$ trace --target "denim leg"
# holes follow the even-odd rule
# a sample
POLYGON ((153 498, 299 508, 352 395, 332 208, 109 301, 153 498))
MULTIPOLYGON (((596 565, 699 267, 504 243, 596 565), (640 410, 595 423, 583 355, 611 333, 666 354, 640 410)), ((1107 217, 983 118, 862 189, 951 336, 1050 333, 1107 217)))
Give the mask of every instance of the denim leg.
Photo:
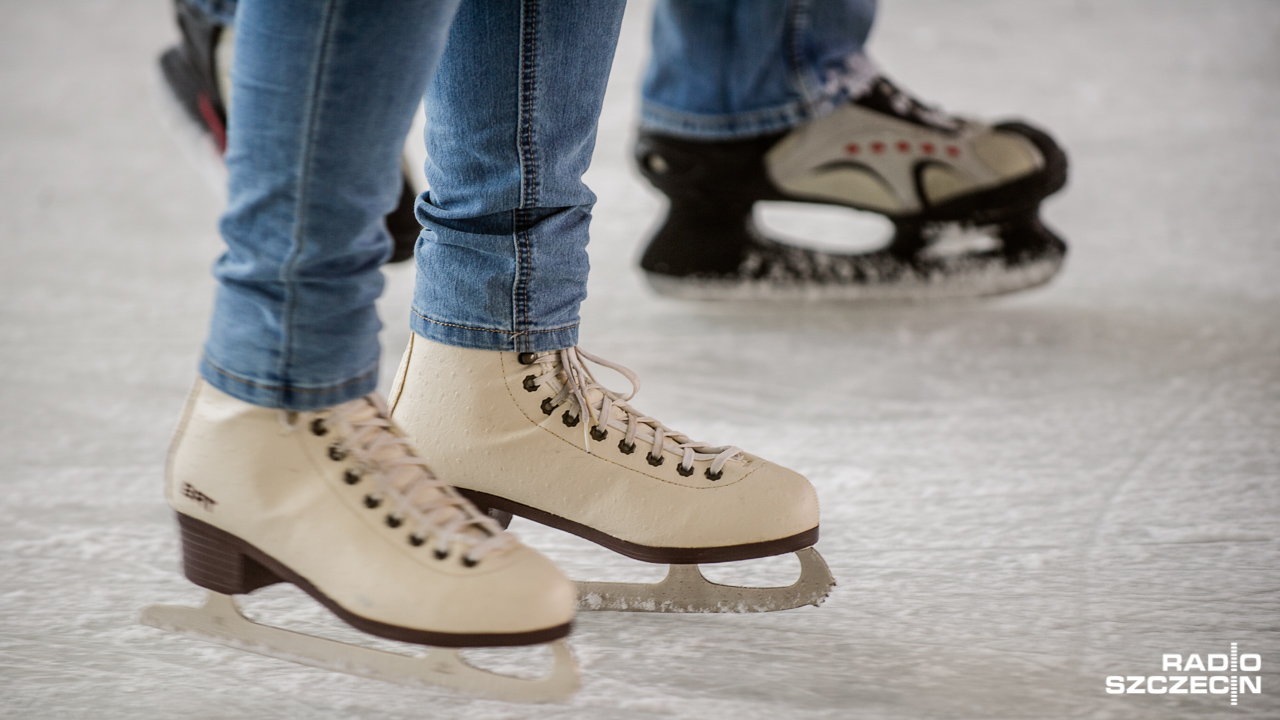
POLYGON ((396 203, 400 188, 399 155, 416 105, 442 49, 456 2, 445 0, 242 0, 238 8, 232 76, 234 101, 226 160, 229 176, 229 203, 219 226, 228 248, 213 269, 219 284, 211 327, 200 369, 205 380, 230 395, 261 406, 309 411, 353 399, 373 390, 377 382, 379 322, 374 304, 384 284, 379 268, 392 249, 382 218, 396 203))
POLYGON ((646 130, 693 139, 731 139, 752 137, 784 130, 823 111, 828 103, 824 88, 831 73, 844 69, 848 58, 861 55, 875 16, 876 0, 659 0, 655 12, 652 34, 653 54, 643 82, 641 126, 646 130))
POLYGON ((237 4, 237 0, 176 0, 194 9, 215 24, 227 26, 233 24, 237 4))
POLYGON ((528 0, 500 3, 483 0, 465 0, 458 10, 440 66, 425 95, 428 191, 419 198, 416 211, 425 228, 416 249, 417 279, 410 324, 416 334, 447 344, 476 349, 528 351, 554 350, 576 345, 580 303, 585 298, 588 263, 586 248, 594 196, 581 180, 591 160, 602 101, 623 14, 623 0, 528 0))

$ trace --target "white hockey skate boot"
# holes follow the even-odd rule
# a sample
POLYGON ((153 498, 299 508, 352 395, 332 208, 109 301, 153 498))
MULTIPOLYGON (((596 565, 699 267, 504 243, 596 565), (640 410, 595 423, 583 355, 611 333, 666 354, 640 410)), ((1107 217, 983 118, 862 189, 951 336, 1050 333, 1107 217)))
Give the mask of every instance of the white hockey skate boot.
POLYGON ((577 669, 563 644, 555 644, 556 668, 539 682, 492 674, 462 663, 455 651, 438 649, 424 659, 348 645, 248 622, 239 613, 230 597, 280 582, 293 583, 353 627, 375 636, 444 648, 527 645, 554 642, 569 634, 576 596, 574 586, 548 559, 519 541, 432 474, 388 416, 383 402, 373 395, 317 412, 288 412, 250 405, 199 381, 189 399, 170 453, 166 492, 180 524, 185 575, 212 593, 204 610, 156 606, 144 610, 144 622, 272 656, 394 682, 442 685, 507 699, 542 700, 564 698, 577 688, 577 669))
POLYGON ((732 447, 711 447, 674 431, 627 405, 639 382, 631 371, 575 348, 545 353, 493 352, 445 346, 414 335, 411 339, 391 392, 392 414, 426 458, 480 507, 511 513, 572 533, 640 561, 673 564, 667 579, 657 585, 579 583, 579 608, 681 612, 735 612, 777 610, 822 602, 834 582, 813 546, 818 538, 818 504, 815 491, 803 476, 732 447), (801 555, 802 577, 788 588, 741 588, 708 583, 695 565, 763 557, 793 552, 801 555), (587 361, 615 369, 632 381, 633 392, 624 395, 601 386, 586 366, 587 361))
POLYGON ((898 88, 865 58, 854 57, 844 72, 833 76, 829 94, 840 99, 829 112, 786 131, 743 140, 705 141, 641 131, 634 154, 643 174, 671 200, 667 218, 644 252, 640 263, 652 287, 661 294, 694 299, 755 298, 828 299, 933 299, 1001 294, 1040 285, 1056 275, 1062 264, 1067 246, 1038 219, 1041 200, 1065 186, 1068 157, 1046 132, 1022 122, 991 123, 949 115, 925 105, 898 88), (843 206, 886 216, 896 232, 886 247, 862 253, 825 252, 766 238, 753 219, 753 207, 762 200, 843 206))

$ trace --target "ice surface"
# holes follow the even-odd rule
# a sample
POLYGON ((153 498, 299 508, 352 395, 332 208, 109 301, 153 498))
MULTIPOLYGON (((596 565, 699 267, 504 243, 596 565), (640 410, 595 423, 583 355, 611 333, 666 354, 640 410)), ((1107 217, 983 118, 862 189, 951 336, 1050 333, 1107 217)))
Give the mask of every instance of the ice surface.
MULTIPOLYGON (((736 718, 1128 718, 1280 716, 1280 202, 1280 5, 1266 2, 884 2, 872 48, 902 85, 953 110, 1028 116, 1053 130, 1072 154, 1072 183, 1045 211, 1072 246, 1065 273, 1047 288, 1004 300, 927 306, 691 305, 650 297, 632 263, 662 204, 629 165, 638 80, 646 50, 647 4, 630 7, 589 180, 598 195, 584 346, 637 369, 645 383, 638 406, 702 440, 736 443, 808 474, 824 505, 821 550, 840 583, 824 607, 758 616, 581 615, 573 639, 586 687, 570 705, 529 708, 340 676, 163 634, 134 621, 144 603, 198 601, 200 593, 180 577, 175 533, 159 491, 165 444, 193 371, 210 304, 208 267, 219 251, 216 196, 153 108, 153 60, 174 35, 167 2, 56 1, 0 3, 0 615, 0 718, 736 718), (1225 653, 1230 642, 1263 655, 1262 690, 1230 708, 1224 695, 1107 696, 1104 676, 1159 673, 1160 653, 1225 653)), ((587 543, 517 521, 517 530, 582 579, 657 579, 662 570, 619 559, 587 543)), ((267 588, 246 604, 258 617, 339 637, 355 637, 292 588, 267 588)), ((392 267, 384 307, 387 378, 404 346, 412 269, 392 267)), ((780 559, 760 569, 716 568, 716 579, 788 580, 795 563, 780 559)), ((498 666, 544 655, 480 653, 498 666)))

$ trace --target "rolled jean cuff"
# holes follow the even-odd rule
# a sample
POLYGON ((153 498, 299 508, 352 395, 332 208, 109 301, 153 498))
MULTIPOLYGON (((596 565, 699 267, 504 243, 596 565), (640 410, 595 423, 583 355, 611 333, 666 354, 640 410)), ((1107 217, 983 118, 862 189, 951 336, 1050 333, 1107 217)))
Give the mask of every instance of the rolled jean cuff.
POLYGON ((796 100, 778 106, 728 115, 702 115, 680 112, 645 100, 641 105, 640 126, 642 130, 681 138, 699 140, 730 140, 751 138, 787 130, 811 118, 815 110, 802 100, 796 100))
POLYGON ((291 385, 276 385, 239 376, 214 365, 206 355, 200 360, 199 373, 210 385, 231 396, 254 405, 270 408, 299 411, 313 411, 330 407, 362 397, 376 390, 378 378, 378 366, 374 367, 359 376, 339 383, 316 387, 302 387, 291 385))
POLYGON ((479 328, 429 318, 415 309, 411 311, 410 326, 413 332, 419 336, 432 341, 452 346, 471 349, 516 352, 547 352, 576 346, 578 341, 578 325, 542 330, 513 331, 479 328))

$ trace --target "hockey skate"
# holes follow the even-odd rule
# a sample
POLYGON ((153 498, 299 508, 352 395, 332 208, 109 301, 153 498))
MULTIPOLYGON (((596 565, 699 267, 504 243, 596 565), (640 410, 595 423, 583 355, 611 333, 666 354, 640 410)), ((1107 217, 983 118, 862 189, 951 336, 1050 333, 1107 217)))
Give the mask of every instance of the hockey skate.
MULTIPOLYGON (((227 145, 228 111, 231 86, 229 74, 233 55, 233 27, 222 23, 186 0, 174 0, 177 24, 182 40, 161 55, 159 63, 166 86, 191 123, 211 140, 218 155, 225 153, 227 145)), ((421 226, 413 213, 418 191, 406 159, 406 166, 403 173, 401 192, 396 208, 385 216, 386 227, 394 242, 390 263, 398 263, 412 259, 421 226)))
POLYGON ((141 613, 145 624, 284 660, 407 685, 440 686, 504 700, 549 701, 569 698, 580 684, 576 664, 562 640, 570 632, 575 600, 574 587, 547 558, 525 546, 431 473, 388 417, 384 403, 373 395, 318 412, 293 413, 259 407, 231 398, 201 381, 192 392, 170 453, 166 493, 177 514, 186 577, 210 592, 203 608, 151 605, 141 613), (425 655, 408 655, 334 641, 255 623, 242 616, 233 597, 282 581, 297 586, 348 624, 367 634, 432 647, 425 655), (532 645, 550 643, 555 666, 544 678, 532 680, 498 674, 469 665, 458 654, 458 648, 532 645))
POLYGON ((450 347, 413 335, 390 393, 393 416, 426 458, 478 506, 501 518, 516 515, 574 534, 626 556, 646 562, 672 564, 666 579, 656 584, 579 582, 578 609, 668 612, 762 612, 822 604, 835 582, 814 546, 818 538, 818 503, 815 491, 804 477, 731 446, 708 446, 670 429, 627 404, 639 386, 632 371, 575 348, 545 353, 494 352, 450 347), (796 552, 803 572, 792 586, 768 588, 719 585, 704 579, 696 564, 745 560, 796 552), (632 382, 631 393, 614 392, 596 381, 586 363, 612 368, 632 382))
POLYGON ((828 113, 786 132, 751 139, 720 142, 695 141, 642 131, 634 153, 642 173, 671 200, 667 216, 639 261, 649 283, 658 294, 691 299, 771 298, 823 300, 928 299, 972 297, 1012 292, 1044 284, 1060 270, 1067 246, 1038 219, 1040 201, 1066 184, 1067 156, 1046 133, 1021 122, 992 125, 948 115, 925 106, 899 89, 863 58, 857 58, 829 91, 842 100, 828 113), (783 201, 836 205, 881 214, 893 222, 894 234, 887 246, 864 253, 822 252, 766 238, 752 214, 758 201, 783 201))

